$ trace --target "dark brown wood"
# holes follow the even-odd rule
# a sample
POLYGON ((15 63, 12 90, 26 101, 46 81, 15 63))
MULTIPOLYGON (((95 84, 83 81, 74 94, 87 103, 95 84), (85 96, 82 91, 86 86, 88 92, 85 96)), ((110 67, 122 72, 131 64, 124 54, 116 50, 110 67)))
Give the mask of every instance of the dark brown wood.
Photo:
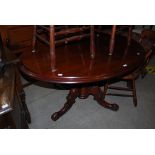
POLYGON ((79 95, 79 90, 75 88, 73 89, 71 89, 67 97, 67 101, 64 105, 62 109, 59 111, 54 113, 51 117, 52 120, 55 121, 57 120, 69 110, 75 102, 75 100, 79 95))
POLYGON ((111 104, 105 101, 103 97, 103 93, 101 89, 97 86, 93 86, 95 87, 91 87, 75 88, 71 89, 68 96, 67 97, 67 101, 64 105, 62 109, 60 111, 56 112, 51 116, 52 120, 56 121, 57 120, 63 115, 72 107, 75 102, 75 99, 79 97, 81 99, 85 99, 90 95, 92 95, 97 102, 102 106, 106 108, 110 109, 114 111, 117 111, 119 108, 120 107, 116 104, 111 104))
POLYGON ((36 40, 36 24, 34 27, 33 37, 32 44, 32 52, 35 52, 36 40))
POLYGON ((21 66, 21 71, 22 71, 31 77, 43 81, 48 82, 69 84, 82 83, 86 83, 95 82, 112 78, 120 76, 128 73, 136 68, 139 64, 143 62, 145 54, 143 48, 140 44, 133 40, 131 42, 132 46, 126 51, 127 47, 127 41, 125 37, 117 36, 116 41, 115 50, 111 58, 108 54, 108 46, 110 37, 109 35, 105 35, 99 38, 95 38, 96 48, 96 54, 95 59, 92 60, 90 57, 90 48, 89 39, 74 43, 75 44, 69 44, 62 46, 56 47, 57 63, 57 71, 52 74, 50 67, 50 60, 49 47, 40 42, 38 44, 38 50, 36 53, 28 52, 22 55, 21 58, 22 65, 21 66), (92 63, 95 64, 91 68, 89 67, 92 63))
MULTIPOLYGON (((50 31, 50 26, 38 25, 37 26, 37 27, 42 29, 48 32, 50 31)), ((59 26, 55 26, 55 30, 59 30, 58 31, 60 30, 61 31, 66 29, 67 28, 69 27, 66 25, 65 26, 61 25, 59 26)))
POLYGON ((19 55, 24 52, 26 52, 30 50, 32 51, 32 47, 33 33, 34 26, 30 25, 1 25, 0 28, 0 33, 2 34, 2 38, 4 46, 8 48, 14 53, 17 55, 19 55))
POLYGON ((50 41, 49 41, 37 34, 36 33, 36 38, 44 43, 49 46, 50 46, 50 41))
POLYGON ((137 105, 137 100, 136 89, 135 80, 130 81, 132 82, 132 88, 133 92, 132 90, 133 96, 133 101, 135 108, 137 105))
POLYGON ((121 87, 111 86, 111 82, 109 81, 107 81, 105 85, 103 95, 104 93, 104 97, 105 99, 105 95, 119 96, 128 97, 133 97, 133 103, 136 108, 137 104, 137 99, 136 90, 136 86, 135 82, 138 77, 142 74, 142 76, 143 76, 146 65, 148 64, 151 58, 153 53, 152 49, 151 47, 149 51, 146 51, 145 58, 143 62, 139 65, 139 67, 132 72, 121 77, 117 79, 117 82, 122 80, 127 82, 127 88, 121 87), (111 89, 125 91, 131 91, 132 93, 132 95, 116 93, 107 93, 108 89, 111 89))
MULTIPOLYGON (((66 44, 71 41, 80 40, 83 38, 88 36, 90 34, 84 34, 68 37, 63 38, 65 39, 61 39, 56 41, 55 36, 64 35, 80 32, 82 32, 88 29, 89 28, 88 26, 84 26, 79 28, 78 27, 76 28, 64 29, 57 32, 55 32, 55 28, 52 24, 49 28, 49 30, 47 27, 43 26, 38 26, 47 31, 50 30, 50 41, 49 41, 43 37, 41 35, 37 34, 36 26, 35 25, 34 32, 34 36, 35 38, 33 40, 33 47, 35 46, 36 42, 36 38, 43 42, 47 45, 50 45, 50 50, 51 66, 52 72, 55 72, 56 70, 56 61, 55 46, 59 44, 65 43, 66 44)), ((91 39, 91 55, 93 58, 94 54, 93 50, 94 44, 94 40, 93 40, 92 39, 94 39, 94 28, 92 26, 91 30, 92 29, 91 31, 92 35, 91 39), (92 42, 93 41, 93 43, 92 42)))
POLYGON ((51 64, 51 68, 52 72, 55 72, 56 70, 56 61, 55 46, 55 38, 54 33, 55 35, 55 30, 54 25, 51 25, 50 28, 50 54, 51 64))
POLYGON ((128 44, 129 46, 131 41, 132 35, 132 26, 129 26, 128 37, 128 44))
POLYGON ((142 43, 143 40, 147 40, 153 44, 154 46, 155 42, 155 31, 146 29, 144 30, 143 30, 140 37, 140 41, 138 41, 142 43))
POLYGON ((90 32, 91 30, 90 35, 90 46, 91 58, 94 58, 95 56, 95 36, 94 27, 92 24, 90 27, 90 32))
POLYGON ((135 79, 130 80, 132 79, 129 80, 126 82, 130 83, 131 88, 130 86, 130 88, 120 87, 114 86, 110 86, 110 83, 107 82, 104 87, 104 94, 103 92, 104 95, 104 99, 106 95, 114 96, 129 97, 133 97, 133 103, 136 108, 137 104, 137 99, 136 92, 135 79), (123 91, 129 91, 133 94, 128 94, 116 93, 112 93, 108 92, 107 94, 108 89, 118 90, 123 91))
MULTIPOLYGON (((78 41, 79 41, 84 38, 87 38, 91 35, 89 34, 83 34, 79 35, 68 37, 63 38, 65 39, 55 40, 55 46, 59 45, 68 44, 69 42, 78 41)), ((50 42, 44 38, 39 35, 36 35, 37 39, 41 41, 47 45, 49 46, 50 44, 50 42)))
POLYGON ((81 39, 86 38, 90 36, 90 34, 80 34, 82 35, 70 36, 72 37, 67 37, 63 39, 55 41, 56 46, 57 45, 61 45, 65 43, 66 44, 70 42, 76 41, 80 41, 81 39))
POLYGON ((132 25, 128 25, 122 26, 124 25, 119 26, 119 24, 116 28, 116 25, 113 25, 112 27, 112 31, 110 25, 108 29, 104 29, 103 30, 104 26, 97 27, 95 30, 96 33, 97 31, 99 37, 99 34, 107 34, 111 35, 109 50, 110 51, 109 54, 110 52, 110 56, 113 52, 115 37, 116 34, 120 34, 123 35, 127 30, 128 32, 127 38, 128 42, 128 45, 130 45, 130 43, 132 36, 132 31, 133 27, 132 25))
POLYGON ((90 26, 83 26, 81 27, 73 28, 61 30, 62 31, 55 32, 55 34, 56 36, 70 34, 71 33, 75 33, 82 32, 89 29, 90 26))
POLYGON ((14 58, 15 58, 11 53, 11 52, 3 48, 4 52, 3 62, 4 61, 8 62, 4 64, 8 64, 7 65, 4 71, 0 77, 0 128, 24 128, 28 128, 28 123, 32 122, 31 121, 30 115, 25 102, 25 94, 22 87, 20 79, 20 76, 15 64, 14 58))
MULTIPOLYGON (((95 26, 95 31, 98 32, 111 34, 111 29, 113 25, 101 25, 99 26, 95 26)), ((117 33, 127 32, 129 28, 131 25, 117 25, 116 33, 119 34, 117 33)))
POLYGON ((122 76, 136 69, 144 60, 145 52, 143 48, 137 41, 131 40, 130 49, 128 46, 126 37, 120 36, 115 36, 115 46, 114 51, 112 56, 109 56, 109 45, 110 35, 103 35, 99 37, 95 37, 95 57, 92 59, 90 56, 90 42, 89 38, 84 40, 80 42, 76 42, 68 44, 64 46, 56 46, 56 53, 57 57, 56 61, 57 63, 56 70, 55 72, 51 72, 50 61, 49 47, 42 43, 38 41, 38 49, 36 53, 28 52, 22 55, 21 60, 21 64, 20 68, 23 73, 29 76, 34 79, 52 83, 65 84, 71 84, 73 88, 71 89, 69 94, 67 98, 67 101, 62 109, 52 115, 52 119, 56 120, 69 110, 75 102, 76 97, 83 99, 87 98, 89 95, 93 95, 95 100, 101 105, 106 108, 113 110, 118 110, 118 105, 114 104, 107 103, 104 99, 104 94, 98 86, 98 82, 122 76), (80 83, 80 88, 76 85, 80 83), (85 86, 90 84, 91 82, 91 86, 85 86))
MULTIPOLYGON (((77 27, 79 26, 70 27, 66 25, 67 26, 65 26, 61 29, 56 26, 55 27, 56 30, 54 34, 56 38, 60 37, 62 39, 55 39, 55 44, 67 43, 71 41, 76 41, 77 39, 77 41, 85 37, 87 37, 88 33, 84 33, 86 30, 89 30, 90 26, 83 26, 77 27), (83 32, 84 34, 82 35, 83 32)), ((47 39, 48 37, 46 38, 41 35, 42 34, 37 31, 37 38, 42 41, 46 44, 49 45, 49 40, 47 39)), ((50 29, 50 27, 40 25, 36 27, 39 28, 41 30, 46 30, 44 31, 43 32, 47 31, 45 32, 47 32, 46 35, 49 33, 50 29)))
POLYGON ((47 27, 42 25, 39 25, 37 26, 47 31, 49 31, 51 30, 47 27))
POLYGON ((113 25, 112 30, 110 42, 109 51, 109 55, 112 55, 113 53, 115 41, 116 27, 116 25, 113 25))
POLYGON ((119 87, 114 86, 110 86, 109 89, 114 89, 127 91, 131 91, 133 89, 119 87))

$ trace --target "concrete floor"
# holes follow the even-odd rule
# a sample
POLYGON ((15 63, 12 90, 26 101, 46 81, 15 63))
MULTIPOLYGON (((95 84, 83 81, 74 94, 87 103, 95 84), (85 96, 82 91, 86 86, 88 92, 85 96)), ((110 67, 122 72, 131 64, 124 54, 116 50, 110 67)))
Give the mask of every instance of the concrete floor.
MULTIPOLYGON (((97 128, 104 129, 102 128, 111 129, 138 129, 142 128, 144 129, 155 128, 155 75, 148 74, 144 79, 139 78, 136 82, 137 90, 138 101, 138 105, 135 109, 132 102, 132 98, 122 97, 113 97, 107 96, 106 99, 108 101, 117 103, 120 107, 118 111, 116 112, 103 108, 94 101, 92 96, 84 100, 78 99, 76 100, 76 104, 74 104, 70 111, 69 111, 61 118, 55 122, 51 120, 51 114, 57 111, 62 107, 66 100, 66 95, 68 94, 68 90, 59 90, 52 88, 46 88, 35 85, 31 85, 25 88, 26 96, 26 100, 29 110, 31 114, 32 122, 29 126, 32 129, 82 129, 99 129, 97 128)), ((155 57, 151 60, 151 64, 155 65, 155 57)), ((120 85, 125 85, 124 81, 117 84, 120 85)))

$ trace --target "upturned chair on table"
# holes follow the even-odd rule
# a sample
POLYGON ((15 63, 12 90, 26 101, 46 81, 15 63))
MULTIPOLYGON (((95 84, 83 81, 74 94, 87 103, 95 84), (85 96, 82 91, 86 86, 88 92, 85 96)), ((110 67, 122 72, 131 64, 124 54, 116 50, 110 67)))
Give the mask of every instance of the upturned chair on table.
POLYGON ((109 55, 113 55, 114 48, 115 44, 115 38, 116 34, 122 34, 124 31, 127 32, 127 38, 126 36, 127 40, 127 44, 130 45, 130 43, 132 35, 132 30, 133 26, 131 25, 121 26, 115 25, 111 25, 113 26, 109 29, 110 28, 106 29, 107 28, 103 29, 105 28, 101 25, 99 27, 98 25, 95 29, 95 33, 96 31, 98 36, 101 34, 106 34, 111 35, 109 47, 109 55))
POLYGON ((55 25, 45 26, 39 25, 34 27, 33 47, 33 52, 35 52, 36 45, 36 41, 37 39, 41 41, 50 46, 51 67, 51 68, 53 72, 56 70, 56 58, 55 47, 59 45, 66 44, 70 43, 70 42, 82 40, 83 38, 90 37, 90 55, 93 59, 95 55, 94 44, 94 36, 95 38, 94 30, 94 26, 66 26, 53 26, 55 25))

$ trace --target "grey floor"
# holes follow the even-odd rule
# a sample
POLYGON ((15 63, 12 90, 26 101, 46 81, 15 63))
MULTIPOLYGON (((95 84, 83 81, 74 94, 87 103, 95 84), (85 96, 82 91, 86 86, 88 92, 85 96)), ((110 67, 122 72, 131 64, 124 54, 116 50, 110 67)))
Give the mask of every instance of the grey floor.
MULTIPOLYGON (((26 96, 26 100, 29 110, 31 114, 32 122, 29 126, 32 129, 99 129, 104 129, 102 128, 111 129, 119 128, 126 129, 124 128, 131 129, 138 129, 142 128, 144 129, 151 128, 155 128, 155 75, 148 74, 144 79, 139 78, 136 82, 137 90, 138 101, 138 105, 135 109, 132 102, 132 98, 120 97, 109 97, 111 96, 106 97, 106 101, 114 102, 118 104, 120 108, 116 113, 112 111, 104 108, 99 105, 94 101, 92 96, 84 100, 77 99, 71 110, 66 113, 62 118, 55 122, 51 120, 51 114, 55 112, 61 108, 66 100, 66 95, 68 94, 68 90, 59 90, 50 88, 46 88, 35 85, 31 85, 25 88, 26 96)), ((150 64, 155 65, 155 56, 150 64)), ((124 85, 124 82, 121 82, 116 85, 124 85)))

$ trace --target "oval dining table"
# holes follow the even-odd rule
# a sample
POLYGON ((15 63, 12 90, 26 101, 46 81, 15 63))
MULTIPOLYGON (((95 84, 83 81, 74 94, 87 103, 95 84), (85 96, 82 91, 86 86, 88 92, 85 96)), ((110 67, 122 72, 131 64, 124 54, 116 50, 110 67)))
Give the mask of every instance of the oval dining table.
POLYGON ((144 60, 145 56, 145 52, 143 47, 139 43, 132 39, 129 45, 127 39, 127 38, 116 34, 114 50, 112 55, 109 55, 109 49, 110 35, 101 35, 95 37, 95 57, 91 59, 90 52, 90 43, 89 39, 85 39, 77 42, 73 42, 65 45, 57 46, 56 49, 56 68, 55 72, 52 72, 50 64, 50 56, 49 47, 43 43, 38 42, 36 52, 28 51, 22 54, 21 59, 20 69, 22 73, 32 78, 33 79, 45 82, 57 84, 64 84, 72 86, 67 97, 67 101, 66 102, 60 111, 56 112, 51 116, 52 120, 56 121, 58 119, 70 109, 75 102, 76 98, 85 99, 91 94, 98 103, 105 108, 115 111, 119 109, 118 105, 114 103, 109 103, 105 100, 103 96, 103 92, 99 84, 105 81, 123 76, 137 69, 144 60))

